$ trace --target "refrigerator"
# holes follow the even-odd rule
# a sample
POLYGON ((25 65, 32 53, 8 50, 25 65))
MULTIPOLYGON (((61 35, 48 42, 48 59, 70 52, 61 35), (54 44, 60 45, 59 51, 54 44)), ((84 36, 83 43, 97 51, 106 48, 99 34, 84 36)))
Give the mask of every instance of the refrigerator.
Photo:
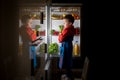
MULTIPOLYGON (((32 27, 32 28, 35 32, 37 36, 37 38, 42 38, 41 42, 36 46, 35 46, 37 61, 37 66, 32 73, 34 72, 35 74, 36 79, 47 78, 46 80, 48 80, 51 78, 47 77, 51 75, 51 72, 49 72, 45 73, 45 69, 47 64, 47 61, 54 58, 59 58, 60 54, 60 47, 61 43, 58 42, 58 36, 60 32, 60 26, 64 25, 63 24, 63 17, 67 14, 72 14, 75 20, 73 26, 74 24, 75 31, 74 38, 72 44, 73 42, 73 47, 74 49, 76 42, 78 45, 78 52, 76 55, 73 48, 73 58, 79 57, 80 59, 81 55, 81 13, 81 6, 82 4, 63 4, 53 3, 55 4, 50 3, 47 3, 43 4, 24 4, 20 5, 19 10, 19 17, 26 14, 31 16, 32 18, 33 16, 32 27), (54 42, 57 47, 55 48, 56 51, 52 50, 54 51, 51 53, 49 51, 51 44, 54 44, 54 42), (38 28, 39 25, 39 30, 38 28), (37 27, 37 31, 36 29, 37 27), (57 51, 56 49, 57 48, 57 51)), ((22 44, 22 40, 20 35, 19 37, 19 56, 23 56, 25 55, 21 53, 22 47, 21 49, 22 44)), ((22 24, 19 18, 19 29, 22 24)), ((30 60, 28 65, 27 63, 27 65, 31 66, 30 60)), ((52 46, 51 48, 53 48, 52 46)), ((19 62, 21 63, 21 61, 19 62)), ((19 65, 21 66, 23 65, 19 65)))
MULTIPOLYGON (((73 44, 73 54, 72 52, 73 60, 73 72, 76 71, 75 73, 79 73, 81 70, 80 66, 77 64, 80 64, 82 55, 81 50, 81 24, 82 26, 81 21, 81 10, 82 4, 78 3, 77 5, 77 3, 71 4, 73 3, 69 4, 59 3, 53 3, 55 4, 48 5, 48 8, 50 16, 48 20, 49 20, 49 34, 51 35, 48 35, 49 39, 49 44, 48 46, 53 43, 57 43, 58 45, 58 52, 56 53, 52 53, 50 54, 48 50, 48 54, 49 54, 52 61, 51 66, 52 64, 52 73, 51 71, 53 78, 52 76, 53 80, 56 80, 57 79, 60 72, 59 67, 60 50, 61 43, 59 43, 58 38, 59 33, 60 31, 59 26, 64 25, 63 18, 66 14, 71 14, 73 15, 75 20, 73 26, 74 24, 75 31, 74 38, 72 42, 73 44), (78 53, 76 54, 74 50, 75 50, 75 45, 77 41, 78 47, 78 53), (51 30, 54 30, 53 34, 52 32, 51 34, 51 30), (53 76, 56 75, 58 76, 53 76)), ((64 70, 63 68, 63 72, 64 74, 64 70)), ((77 76, 79 75, 73 74, 77 76)))

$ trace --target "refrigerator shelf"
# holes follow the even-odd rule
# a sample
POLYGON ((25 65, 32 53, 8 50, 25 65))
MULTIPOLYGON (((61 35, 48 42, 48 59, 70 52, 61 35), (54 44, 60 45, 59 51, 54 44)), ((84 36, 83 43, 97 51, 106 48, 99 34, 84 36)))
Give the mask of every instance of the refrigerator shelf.
MULTIPOLYGON (((51 59, 53 57, 60 57, 60 53, 56 54, 50 54, 51 59)), ((76 57, 80 57, 80 53, 79 55, 73 55, 74 59, 76 57)))
POLYGON ((51 59, 53 57, 60 57, 60 56, 59 52, 58 54, 50 54, 51 59))
MULTIPOLYGON (((62 20, 64 19, 56 18, 50 18, 53 20, 62 20)), ((80 20, 80 18, 76 19, 74 20, 80 20)))
POLYGON ((38 57, 44 57, 46 56, 44 55, 48 53, 44 53, 37 52, 36 55, 38 57))

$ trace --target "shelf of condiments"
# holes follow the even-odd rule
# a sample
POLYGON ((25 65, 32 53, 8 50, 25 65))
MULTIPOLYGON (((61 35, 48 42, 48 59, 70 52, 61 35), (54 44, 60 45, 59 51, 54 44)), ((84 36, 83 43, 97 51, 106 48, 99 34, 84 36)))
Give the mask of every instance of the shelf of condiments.
MULTIPOLYGON (((59 48, 59 47, 58 43, 54 42, 55 43, 50 43, 48 46, 48 51, 47 50, 47 44, 45 42, 41 43, 41 44, 38 51, 39 54, 44 54, 48 52, 48 53, 48 54, 55 55, 59 55, 59 51, 60 53, 59 48)), ((73 44, 73 56, 75 57, 76 56, 80 56, 80 47, 78 43, 78 41, 74 41, 76 42, 73 44)))
MULTIPOLYGON (((28 15, 34 20, 40 20, 40 12, 39 14, 35 13, 24 13, 20 14, 20 18, 21 17, 24 15, 28 15)), ((44 13, 43 16, 43 20, 47 19, 46 18, 44 13)))
POLYGON ((45 11, 45 7, 24 7, 20 9, 20 11, 29 12, 33 12, 33 11, 37 12, 41 11, 45 11))
MULTIPOLYGON (((34 19, 40 19, 40 12, 46 13, 45 12, 45 7, 23 7, 25 8, 21 8, 20 11, 20 16, 19 14, 20 18, 22 15, 29 15, 34 19)), ((43 18, 45 19, 45 13, 43 18)))
MULTIPOLYGON (((66 14, 52 14, 51 17, 51 19, 56 20, 58 20, 63 19, 66 14)), ((76 20, 80 19, 80 16, 79 15, 75 13, 71 13, 71 14, 74 18, 76 20)))
MULTIPOLYGON (((59 47, 58 43, 54 42, 55 43, 50 43, 50 45, 48 47, 48 54, 55 55, 57 55, 55 56, 59 55, 59 47)), ((73 56, 80 56, 80 46, 78 45, 78 41, 76 41, 74 45, 73 43, 73 56)), ((40 46, 40 48, 38 52, 41 54, 47 53, 47 44, 46 43, 42 43, 40 46)))
POLYGON ((53 12, 79 12, 80 11, 80 7, 52 7, 51 10, 53 12))
MULTIPOLYGON (((78 15, 80 13, 80 8, 79 7, 52 7, 51 12, 55 13, 54 12, 59 12, 59 13, 63 13, 63 14, 60 15, 60 14, 53 14, 51 16, 52 19, 58 20, 58 19, 63 19, 64 16, 66 15, 66 12, 71 13, 74 16, 75 19, 80 19, 80 16, 78 15), (65 13, 65 14, 64 13, 65 13)), ((20 9, 20 12, 21 13, 20 16, 25 15, 26 14, 29 15, 34 18, 33 19, 40 19, 40 12, 44 12, 45 13, 45 7, 25 7, 20 9)), ((45 14, 44 15, 43 19, 45 19, 45 14)))
MULTIPOLYGON (((58 47, 59 49, 59 47, 57 43, 55 41, 53 44, 52 42, 49 46, 48 51, 49 54, 57 54, 59 51, 58 47)), ((76 41, 73 45, 73 54, 74 56, 78 56, 80 51, 79 52, 80 49, 78 48, 80 48, 78 44, 78 41, 76 41)))
MULTIPOLYGON (((23 15, 29 15, 33 18, 31 19, 40 19, 40 13, 23 13, 19 15, 21 16, 20 17, 23 15)), ((52 14, 51 17, 52 20, 59 20, 63 19, 63 17, 67 14, 52 14)), ((72 15, 76 21, 77 20, 81 18, 80 17, 78 14, 72 13, 72 15)), ((45 18, 45 14, 43 14, 43 18, 45 21, 46 16, 45 18)))

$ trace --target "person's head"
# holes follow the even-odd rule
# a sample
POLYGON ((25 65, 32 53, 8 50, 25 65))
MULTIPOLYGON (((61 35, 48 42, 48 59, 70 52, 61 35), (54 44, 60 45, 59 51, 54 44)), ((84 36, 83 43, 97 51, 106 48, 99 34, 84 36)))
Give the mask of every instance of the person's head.
POLYGON ((71 25, 74 23, 74 18, 71 14, 67 14, 64 18, 63 16, 64 26, 71 25))
POLYGON ((23 25, 31 25, 32 23, 32 18, 28 15, 24 15, 21 17, 21 21, 23 25))

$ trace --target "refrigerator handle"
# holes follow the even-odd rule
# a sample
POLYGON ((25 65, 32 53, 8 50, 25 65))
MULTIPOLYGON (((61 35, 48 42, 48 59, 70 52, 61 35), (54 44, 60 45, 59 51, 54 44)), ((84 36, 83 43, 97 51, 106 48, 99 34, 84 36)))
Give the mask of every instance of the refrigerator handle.
POLYGON ((40 24, 43 24, 43 12, 40 12, 40 24))

